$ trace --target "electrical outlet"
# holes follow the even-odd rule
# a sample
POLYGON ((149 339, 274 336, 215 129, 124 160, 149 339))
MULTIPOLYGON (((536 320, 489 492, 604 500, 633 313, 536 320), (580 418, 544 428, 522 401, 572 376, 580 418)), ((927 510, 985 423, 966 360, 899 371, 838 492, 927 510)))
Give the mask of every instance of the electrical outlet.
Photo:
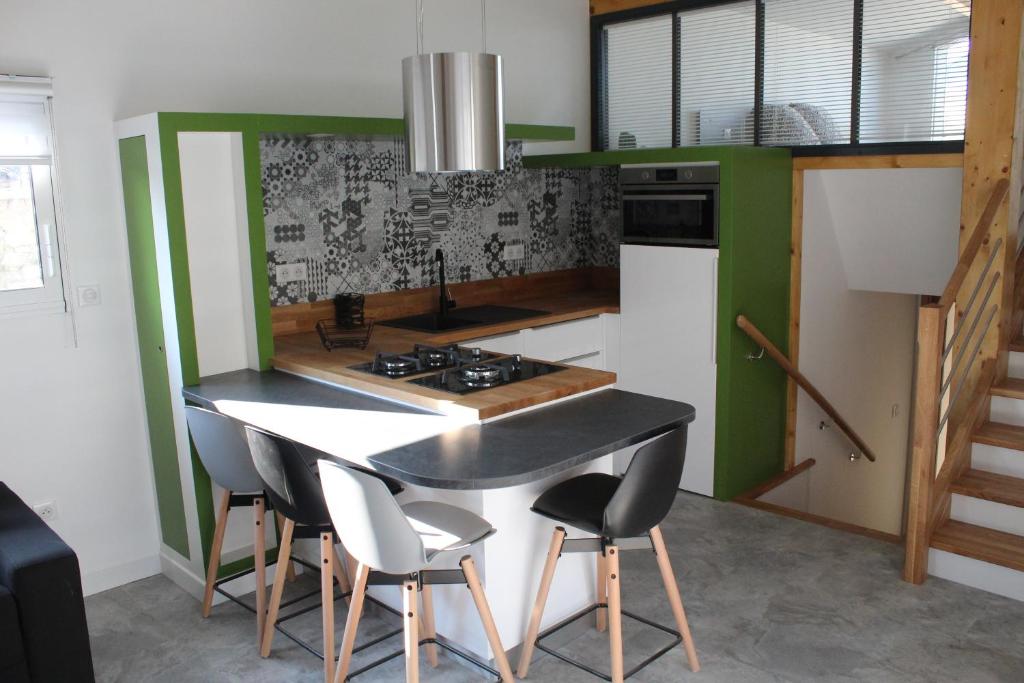
POLYGON ((521 243, 516 244, 508 244, 504 247, 503 258, 507 261, 523 259, 525 256, 525 246, 521 243))
POLYGON ((33 509, 40 518, 47 522, 53 522, 57 517, 57 509, 56 505, 53 501, 49 501, 34 506, 33 509))
POLYGON ((302 262, 296 262, 294 263, 277 265, 275 271, 277 282, 280 284, 289 282, 306 280, 308 274, 307 265, 302 262))

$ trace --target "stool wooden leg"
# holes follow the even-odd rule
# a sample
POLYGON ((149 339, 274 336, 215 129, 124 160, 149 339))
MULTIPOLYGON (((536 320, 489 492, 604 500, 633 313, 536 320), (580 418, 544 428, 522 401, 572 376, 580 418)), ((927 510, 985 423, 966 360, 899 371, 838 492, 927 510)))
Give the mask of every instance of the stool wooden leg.
MULTIPOLYGON (((274 632, 274 628, 279 610, 286 576, 286 572, 277 571, 275 577, 268 606, 268 610, 260 650, 261 657, 269 657, 274 632)), ((291 520, 286 520, 284 524, 279 542, 279 550, 277 562, 278 570, 289 561, 293 534, 295 523, 291 520)))
MULTIPOLYGON (((334 576, 337 580, 342 593, 350 593, 352 589, 348 576, 344 569, 344 565, 337 553, 336 549, 332 547, 333 569, 334 576)), ((351 604, 351 594, 343 599, 345 599, 346 604, 351 604)))
MULTIPOLYGON (((296 579, 296 575, 294 563, 290 558, 287 563, 286 572, 286 577, 289 582, 294 582, 296 579)), ((275 512, 279 533, 282 531, 286 520, 280 512, 275 512)))
POLYGON ((504 683, 513 683, 514 679, 510 665, 499 635, 473 560, 469 555, 459 561, 483 624, 485 632, 494 655, 495 663, 504 683))
POLYGON ((358 627, 363 608, 369 571, 369 567, 360 563, 353 575, 354 582, 352 600, 348 613, 338 665, 335 674, 334 683, 344 683, 351 664, 351 659, 358 627))
POLYGON ((265 519, 265 500, 261 497, 255 497, 253 503, 254 547, 254 558, 256 589, 257 635, 257 646, 261 643, 266 617, 266 556, 264 523, 265 519))
MULTIPOLYGON (((422 589, 422 596, 423 608, 422 612, 423 632, 423 638, 436 638, 436 627, 432 596, 432 586, 428 585, 424 585, 422 589)), ((438 665, 438 646, 435 644, 429 644, 426 649, 427 657, 430 666, 436 668, 438 665)))
POLYGON ((619 555, 617 546, 606 547, 607 557, 606 561, 608 574, 608 625, 610 633, 611 673, 612 683, 622 683, 624 676, 622 639, 620 577, 619 555))
POLYGON ((676 578, 674 574, 663 538, 659 527, 655 527, 650 530, 649 534, 655 549, 657 560, 663 581, 678 629, 683 639, 683 644, 691 670, 696 673, 701 669, 681 599, 676 578))
POLYGON ((553 533, 549 549, 533 609, 526 637, 523 642, 517 673, 520 678, 526 678, 535 644, 539 630, 548 594, 566 533, 563 527, 556 527, 553 533))
POLYGON ((406 683, 418 683, 419 678, 418 665, 418 602, 417 583, 413 581, 405 581, 402 586, 403 598, 404 632, 404 640, 406 675, 406 683))
MULTIPOLYGON (((596 599, 598 603, 607 603, 607 563, 603 552, 597 554, 596 559, 596 599)), ((606 631, 607 627, 607 608, 599 608, 596 611, 596 629, 600 632, 606 631)))
POLYGON ((220 561, 227 520, 229 512, 231 491, 224 489, 217 512, 215 531, 210 551, 209 562, 202 606, 202 618, 207 618, 210 614, 220 561))
POLYGON ((334 656, 334 567, 334 556, 333 533, 329 532, 321 534, 321 587, 322 599, 323 633, 324 679, 325 683, 332 683, 335 663, 334 656))

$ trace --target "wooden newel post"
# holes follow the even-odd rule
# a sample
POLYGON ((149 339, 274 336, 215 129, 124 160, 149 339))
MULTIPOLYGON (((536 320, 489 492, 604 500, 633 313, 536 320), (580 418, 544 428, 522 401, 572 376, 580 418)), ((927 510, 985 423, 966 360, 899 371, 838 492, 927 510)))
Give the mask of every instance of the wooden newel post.
POLYGON ((931 534, 929 520, 934 479, 940 404, 939 392, 942 380, 942 356, 944 341, 944 308, 937 305, 928 305, 920 307, 917 332, 916 386, 913 420, 913 442, 908 503, 905 553, 904 580, 917 584, 923 583, 927 575, 928 552, 931 534))

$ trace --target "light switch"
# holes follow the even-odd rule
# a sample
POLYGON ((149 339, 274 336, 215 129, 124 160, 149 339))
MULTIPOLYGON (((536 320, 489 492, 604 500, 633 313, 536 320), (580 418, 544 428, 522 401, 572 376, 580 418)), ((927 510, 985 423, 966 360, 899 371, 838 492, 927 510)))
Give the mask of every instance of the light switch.
POLYGON ((77 302, 79 307, 93 306, 101 304, 101 297, 99 285, 83 285, 77 287, 76 291, 77 297, 77 302))

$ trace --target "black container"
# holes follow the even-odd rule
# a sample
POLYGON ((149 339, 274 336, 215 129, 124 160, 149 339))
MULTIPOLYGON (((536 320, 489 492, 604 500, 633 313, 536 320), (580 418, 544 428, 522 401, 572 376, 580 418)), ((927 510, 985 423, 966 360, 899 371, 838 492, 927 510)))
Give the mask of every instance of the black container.
POLYGON ((335 318, 335 324, 340 328, 351 328, 363 326, 365 321, 364 316, 364 306, 365 298, 363 294, 351 293, 341 293, 334 296, 335 318))

